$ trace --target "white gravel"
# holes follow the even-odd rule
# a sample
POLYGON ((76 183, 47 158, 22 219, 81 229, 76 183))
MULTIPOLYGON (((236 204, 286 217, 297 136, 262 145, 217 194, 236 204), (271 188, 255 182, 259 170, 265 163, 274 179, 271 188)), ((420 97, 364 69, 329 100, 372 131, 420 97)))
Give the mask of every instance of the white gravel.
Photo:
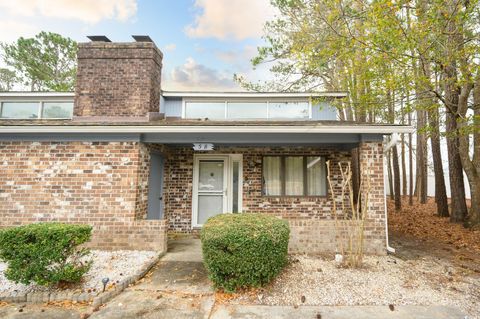
POLYGON ((77 284, 60 288, 56 286, 48 287, 39 286, 32 284, 29 285, 17 284, 5 278, 4 272, 7 267, 6 263, 0 261, 0 294, 9 293, 17 293, 22 294, 35 291, 52 291, 73 292, 77 293, 86 292, 93 293, 101 291, 103 288, 102 279, 106 277, 110 278, 109 287, 121 282, 123 278, 133 275, 139 271, 141 267, 155 258, 158 253, 153 251, 111 251, 91 250, 91 252, 85 259, 94 261, 89 272, 85 274, 81 282, 77 284))
POLYGON ((292 262, 280 276, 276 278, 272 284, 254 294, 248 293, 239 296, 236 300, 240 302, 247 300, 258 304, 277 305, 415 305, 445 305, 454 306, 462 310, 473 318, 480 318, 480 275, 467 273, 462 269, 449 266, 432 259, 409 260, 405 261, 398 258, 387 256, 369 256, 365 258, 365 267, 361 269, 353 269, 339 268, 333 260, 319 257, 293 256, 292 262))

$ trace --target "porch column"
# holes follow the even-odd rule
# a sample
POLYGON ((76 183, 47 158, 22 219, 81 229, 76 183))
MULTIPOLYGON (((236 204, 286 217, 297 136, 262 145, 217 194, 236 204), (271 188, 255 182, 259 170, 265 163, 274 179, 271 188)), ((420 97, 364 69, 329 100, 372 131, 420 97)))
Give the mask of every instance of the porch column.
POLYGON ((383 144, 381 141, 363 141, 359 143, 359 152, 362 187, 366 187, 369 178, 370 181, 370 195, 368 207, 368 213, 365 230, 365 245, 367 250, 376 252, 379 254, 386 254, 386 221, 384 183, 384 173, 383 144))

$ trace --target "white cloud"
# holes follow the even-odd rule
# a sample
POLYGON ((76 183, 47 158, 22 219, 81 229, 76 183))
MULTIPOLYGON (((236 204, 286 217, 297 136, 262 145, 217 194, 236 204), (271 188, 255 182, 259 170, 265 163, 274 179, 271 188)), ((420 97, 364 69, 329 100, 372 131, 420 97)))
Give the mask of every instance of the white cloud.
POLYGON ((31 17, 40 16, 52 18, 69 19, 78 20, 87 23, 94 24, 104 19, 115 19, 121 21, 126 21, 135 15, 137 10, 137 0, 23 0, 19 1, 5 0, 0 0, 0 7, 7 11, 11 16, 22 16, 31 17))
POLYGON ((237 50, 217 51, 215 53, 216 57, 220 60, 224 62, 234 66, 238 71, 248 69, 252 69, 251 61, 250 60, 257 55, 257 49, 255 46, 247 45, 241 50, 237 50))
POLYGON ((20 37, 29 37, 34 35, 38 33, 38 29, 31 24, 25 23, 11 19, 0 19, 0 41, 11 42, 16 41, 20 37))
POLYGON ((176 45, 175 43, 172 43, 168 44, 164 47, 165 51, 170 51, 170 52, 175 50, 176 49, 176 45))
POLYGON ((193 58, 189 57, 183 65, 175 67, 166 77, 164 87, 168 90, 204 90, 208 91, 229 90, 239 90, 239 86, 233 81, 233 75, 210 68, 202 64, 198 64, 193 58))
POLYGON ((265 22, 273 17, 275 11, 268 0, 196 0, 195 5, 201 12, 196 15, 194 23, 186 27, 185 30, 188 36, 202 38, 211 37, 221 39, 233 38, 239 40, 250 38, 259 38, 262 34, 263 26, 265 22))

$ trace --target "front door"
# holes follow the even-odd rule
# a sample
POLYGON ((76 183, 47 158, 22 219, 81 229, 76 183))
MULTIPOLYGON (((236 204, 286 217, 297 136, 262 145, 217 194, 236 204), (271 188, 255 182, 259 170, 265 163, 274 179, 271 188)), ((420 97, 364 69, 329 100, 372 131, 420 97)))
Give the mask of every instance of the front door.
POLYGON ((193 216, 193 226, 198 227, 203 225, 209 217, 226 212, 228 204, 228 192, 227 188, 228 180, 228 157, 220 157, 197 158, 195 162, 194 173, 194 181, 193 216))

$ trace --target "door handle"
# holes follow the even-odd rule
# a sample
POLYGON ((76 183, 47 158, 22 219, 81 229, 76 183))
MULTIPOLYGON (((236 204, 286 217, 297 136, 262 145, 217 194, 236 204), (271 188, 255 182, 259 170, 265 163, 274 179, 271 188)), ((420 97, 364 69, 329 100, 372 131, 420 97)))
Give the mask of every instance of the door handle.
POLYGON ((160 197, 157 199, 162 200, 163 200, 163 197, 160 197))

